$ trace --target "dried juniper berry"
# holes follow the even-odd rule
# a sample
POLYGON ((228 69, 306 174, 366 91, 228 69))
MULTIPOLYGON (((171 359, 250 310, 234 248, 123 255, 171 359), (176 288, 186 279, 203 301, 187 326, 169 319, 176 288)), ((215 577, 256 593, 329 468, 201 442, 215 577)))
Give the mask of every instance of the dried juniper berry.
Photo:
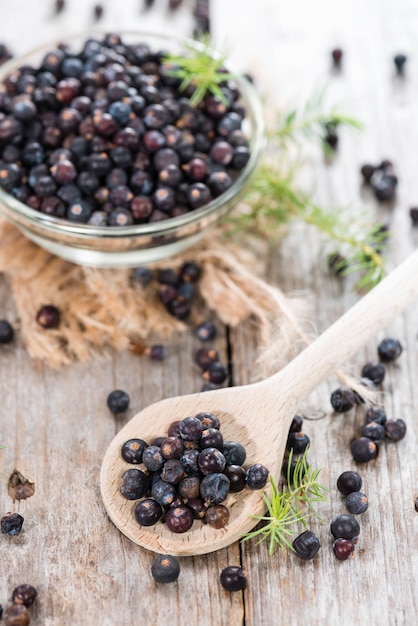
POLYGON ((151 360, 156 361, 161 361, 165 360, 166 356, 166 348, 164 345, 160 344, 154 344, 154 345, 147 347, 144 352, 151 360))
POLYGON ((302 416, 298 415, 294 415, 289 430, 289 434, 294 433, 301 432, 303 423, 303 419, 302 416))
POLYGON ((181 267, 179 271, 179 276, 181 281, 194 283, 198 281, 201 275, 201 268, 196 262, 192 261, 186 261, 181 267))
POLYGON ((187 476, 180 481, 177 488, 180 495, 187 500, 192 499, 197 499, 200 495, 200 485, 201 481, 200 477, 195 474, 187 476))
POLYGON ((220 529, 225 527, 229 520, 230 516, 230 512, 228 508, 221 504, 208 507, 205 513, 204 519, 207 524, 212 527, 216 529, 220 529))
POLYGON ((309 560, 313 559, 318 552, 321 546, 320 542, 317 536, 310 530, 306 530, 298 536, 293 540, 292 545, 295 551, 296 555, 300 558, 304 560, 309 560))
POLYGON ((29 625, 30 621, 30 615, 25 605, 19 604, 12 604, 6 608, 3 614, 3 618, 5 626, 25 626, 29 625))
POLYGON ((354 407, 356 403, 356 397, 354 392, 351 389, 337 388, 331 395, 330 401, 333 408, 336 412, 340 412, 342 413, 350 411, 354 407))
POLYGON ((161 505, 152 498, 147 498, 137 503, 134 509, 134 515, 136 520, 140 525, 145 526, 151 526, 157 523, 162 516, 163 511, 161 505))
POLYGON ((144 450, 149 446, 144 440, 136 438, 128 440, 122 445, 121 450, 121 455, 124 460, 128 463, 133 464, 138 464, 142 462, 142 458, 144 450))
POLYGON ((333 544, 333 552, 336 558, 341 561, 346 560, 354 556, 354 544, 352 540, 342 538, 338 538, 333 544))
POLYGON ((242 466, 236 465, 226 465, 224 473, 230 481, 230 491, 234 493, 242 491, 246 485, 246 472, 242 466))
POLYGON ((210 505, 213 504, 221 504, 227 497, 229 492, 230 484, 229 478, 224 473, 213 473, 204 477, 201 483, 200 490, 200 494, 206 504, 210 505))
POLYGON ((66 216, 69 221, 83 223, 87 223, 92 213, 92 206, 87 200, 77 199, 70 204, 67 210, 66 216))
POLYGON ((153 279, 153 274, 151 270, 145 267, 138 267, 133 270, 131 276, 133 282, 139 283, 142 287, 146 287, 153 279))
POLYGON ((170 436, 165 438, 161 444, 160 449, 162 455, 166 460, 173 459, 178 459, 181 455, 183 451, 183 447, 181 441, 176 437, 170 436))
POLYGON ((223 454, 225 458, 228 465, 238 465, 242 466, 246 459, 246 451, 244 447, 241 443, 233 441, 224 441, 223 454))
POLYGON ((6 534, 12 536, 16 535, 20 533, 23 525, 24 519, 20 514, 16 513, 9 513, 2 517, 0 521, 0 529, 2 534, 6 534))
POLYGON ((378 443, 382 442, 385 438, 385 426, 373 421, 372 422, 368 422, 362 427, 361 431, 361 435, 370 439, 374 442, 378 443))
POLYGON ((119 489, 120 492, 123 497, 129 500, 137 500, 143 497, 147 493, 149 486, 149 478, 145 473, 137 469, 129 469, 122 474, 121 479, 122 483, 119 489))
POLYGON ((54 329, 59 327, 60 321, 60 312, 56 306, 50 305, 43 305, 38 311, 36 317, 37 322, 42 328, 47 329, 54 329))
POLYGON ((293 451, 293 454, 296 455, 303 454, 308 447, 310 443, 309 437, 305 434, 301 432, 293 432, 289 434, 286 445, 287 451, 293 451))
POLYGON ((180 422, 179 427, 179 434, 181 438, 187 441, 199 441, 201 437, 203 429, 203 424, 198 418, 194 417, 186 417, 180 422))
POLYGON ((217 328, 215 324, 211 321, 206 321, 199 324, 195 331, 195 334, 198 339, 202 341, 211 341, 216 337, 217 333, 217 328))
POLYGON ((213 428, 209 428, 202 431, 201 437, 199 442, 201 450, 202 449, 211 447, 216 448, 222 451, 223 449, 223 436, 219 429, 213 428))
POLYGON ((364 513, 368 507, 368 500, 367 496, 363 493, 357 491, 352 493, 348 494, 345 502, 347 508, 350 513, 355 515, 364 513))
POLYGON ((387 417, 386 412, 381 407, 373 406, 368 409, 365 415, 365 421, 366 423, 370 422, 374 422, 383 425, 386 423, 387 417))
POLYGON ((215 415, 211 413, 207 412, 202 412, 198 414, 195 417, 201 421, 204 428, 204 429, 211 428, 220 429, 220 422, 219 418, 215 415))
POLYGON ((376 457, 377 453, 377 446, 372 440, 367 437, 362 436, 353 440, 350 446, 351 452, 354 460, 360 463, 369 461, 376 457))
POLYGON ((12 593, 12 602, 15 604, 21 604, 27 607, 29 607, 33 604, 37 597, 37 590, 32 585, 26 584, 22 584, 15 588, 12 593))
POLYGON ((6 320, 0 320, 0 344, 6 344, 11 343, 14 337, 14 332, 13 328, 10 323, 6 320))
POLYGON ((192 511, 187 506, 181 505, 180 506, 172 507, 167 511, 165 521, 167 528, 173 532, 178 533, 182 533, 187 532, 191 528, 193 524, 194 518, 192 511))
POLYGON ((256 463, 248 467, 246 475, 246 484, 248 488, 253 489, 262 489, 266 484, 268 479, 269 473, 268 469, 260 463, 256 463))
POLYGON ((130 402, 130 398, 127 392, 123 390, 118 389, 113 391, 108 395, 107 400, 107 405, 110 410, 115 414, 119 414, 124 413, 128 409, 130 402))
POLYGON ((219 361, 219 354, 216 348, 212 347, 205 347, 198 349, 195 355, 195 362, 202 370, 206 371, 211 364, 219 361))
POLYGON ((142 458, 142 462, 148 470, 152 472, 156 472, 160 470, 164 463, 164 458, 161 453, 160 447, 156 445, 150 445, 143 451, 142 458))
POLYGON ((178 484, 184 475, 184 469, 182 463, 177 459, 168 459, 164 464, 162 468, 161 475, 161 479, 171 484, 178 484))
POLYGON ((240 591, 245 589, 247 585, 247 579, 245 570, 240 567, 236 566, 229 566, 222 570, 220 577, 220 582, 222 586, 226 591, 233 592, 240 591))
POLYGON ((384 426, 385 430, 386 437, 390 440, 395 442, 399 441, 405 437, 407 427, 405 423, 402 419, 393 419, 391 420, 387 420, 384 426))
POLYGON ((166 584, 171 583, 177 580, 180 574, 180 566, 178 560, 174 556, 168 555, 158 555, 151 566, 151 573, 153 577, 157 582, 166 584))
POLYGON ((347 495, 351 493, 360 491, 362 484, 362 480, 359 474, 355 471, 345 471, 338 477, 337 482, 337 488, 343 495, 347 495))
POLYGON ((225 458, 221 451, 216 448, 209 447, 202 450, 199 455, 198 463, 200 471, 205 475, 216 473, 223 472, 226 464, 225 458))
POLYGON ((355 518, 350 515, 341 515, 334 517, 331 523, 330 528, 332 534, 335 539, 342 538, 352 540, 358 537, 360 533, 360 527, 358 522, 355 518))
POLYGON ((198 459, 200 451, 196 449, 185 449, 179 459, 182 464, 184 469, 187 474, 196 474, 199 472, 198 459))
POLYGON ((401 344, 398 340, 390 338, 385 338, 379 345, 377 349, 379 358, 383 362, 391 362, 397 359, 401 354, 403 349, 401 344))
POLYGON ((222 384, 227 379, 228 375, 228 370, 226 366, 218 360, 214 362, 210 363, 202 375, 204 379, 217 385, 222 384))
POLYGON ((178 494, 173 484, 167 482, 161 479, 156 479, 153 483, 151 489, 151 494, 152 498, 162 506, 168 506, 172 504, 175 500, 178 494))
POLYGON ((385 366, 380 362, 368 362, 362 369, 362 376, 371 380, 375 385, 379 385, 383 382, 385 375, 385 366))
POLYGON ((200 390, 201 392, 212 391, 220 388, 219 387, 219 386, 214 384, 214 383, 209 382, 205 382, 201 387, 200 390))
POLYGON ((194 519, 203 520, 204 518, 207 507, 204 501, 201 497, 190 499, 187 501, 187 505, 193 513, 194 519))

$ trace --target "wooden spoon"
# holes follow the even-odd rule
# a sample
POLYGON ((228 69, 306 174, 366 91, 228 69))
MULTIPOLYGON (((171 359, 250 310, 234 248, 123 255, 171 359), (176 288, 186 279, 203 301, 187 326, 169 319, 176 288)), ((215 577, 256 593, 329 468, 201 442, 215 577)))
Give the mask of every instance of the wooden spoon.
POLYGON ((191 530, 182 534, 173 533, 161 522, 151 527, 140 527, 133 516, 134 503, 123 498, 119 492, 120 478, 123 472, 130 467, 121 457, 120 450, 124 442, 131 438, 141 438, 148 442, 157 436, 166 435, 170 422, 205 411, 215 413, 221 421, 221 430, 225 440, 234 440, 243 444, 248 452, 246 464, 261 463, 267 467, 276 480, 279 476, 289 427, 299 404, 314 388, 369 340, 418 296, 418 250, 398 267, 283 369, 264 381, 249 385, 165 399, 144 409, 131 419, 112 441, 104 457, 101 472, 101 492, 108 515, 117 527, 134 542, 154 552, 183 556, 209 553, 235 542, 257 524, 251 516, 264 514, 262 492, 245 489, 237 494, 230 494, 225 504, 229 507, 231 515, 226 528, 217 530, 196 520, 191 530))

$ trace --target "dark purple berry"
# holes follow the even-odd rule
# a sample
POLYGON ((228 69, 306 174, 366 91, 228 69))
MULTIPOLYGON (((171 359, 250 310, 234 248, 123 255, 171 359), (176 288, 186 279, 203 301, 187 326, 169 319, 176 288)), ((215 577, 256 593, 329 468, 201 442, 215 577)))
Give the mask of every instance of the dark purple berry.
POLYGON ((341 561, 346 560, 354 556, 354 544, 351 540, 347 539, 339 538, 333 544, 333 551, 336 558, 341 561))
POLYGON ((199 476, 195 475, 187 476, 180 481, 178 485, 178 491, 180 495, 187 500, 191 499, 195 499, 199 497, 200 493, 200 488, 201 480, 199 476))
POLYGON ((152 280, 153 274, 151 270, 145 267, 138 267, 133 270, 131 276, 133 281, 139 283, 142 287, 146 287, 152 280))
POLYGON ((204 379, 217 385, 221 384, 227 379, 228 375, 228 370, 226 366, 222 363, 218 361, 216 361, 209 364, 206 370, 202 375, 204 379))
POLYGON ((128 463, 133 464, 138 464, 142 462, 142 457, 144 450, 149 446, 146 442, 141 439, 130 439, 124 443, 121 449, 121 455, 124 460, 128 463))
POLYGON ((402 419, 397 419, 395 420, 387 420, 384 426, 385 430, 386 437, 392 441, 398 442, 405 437, 407 427, 405 423, 402 419))
POLYGON ((200 494, 206 504, 220 504, 227 498, 230 486, 230 482, 227 476, 222 473, 213 473, 204 477, 201 483, 200 490, 200 494))
POLYGON ((33 604, 37 597, 37 591, 32 585, 26 584, 22 584, 15 588, 12 593, 12 602, 15 604, 20 604, 29 607, 33 604))
POLYGON ((347 412, 355 406, 356 402, 356 398, 355 394, 351 389, 347 389, 339 388, 334 391, 331 395, 330 401, 333 408, 336 412, 347 412))
POLYGON ((248 467, 246 475, 246 483, 248 488, 253 489, 262 489, 266 485, 269 474, 269 470, 259 462, 248 467))
POLYGON ((147 493, 149 486, 149 478, 145 473, 137 469, 129 469, 123 473, 121 478, 122 482, 119 490, 123 497, 129 500, 137 500, 143 497, 147 493))
POLYGON ((358 491, 348 494, 345 503, 347 508, 350 513, 355 515, 364 513, 368 507, 368 499, 366 495, 358 491))
POLYGON ((313 559, 318 552, 321 546, 320 542, 317 536, 310 530, 306 530, 297 537, 296 537, 292 543, 295 552, 298 557, 304 560, 309 560, 313 559))
POLYGON ((174 556, 166 555, 158 555, 152 564, 151 571, 153 577, 157 582, 166 584, 171 583, 177 580, 180 574, 180 566, 178 560, 174 556))
POLYGON ((173 459, 177 459, 182 455, 183 447, 181 441, 175 437, 168 437, 161 443, 160 450, 162 455, 166 460, 173 459))
POLYGON ((230 491, 234 493, 242 491, 246 485, 246 472, 241 466, 237 465, 226 465, 224 473, 230 481, 230 491))
POLYGON ((178 438, 180 437, 179 428, 181 421, 182 420, 175 420, 169 425, 168 430, 168 437, 174 437, 178 438))
POLYGON ((166 349, 164 345, 160 344, 156 344, 154 345, 149 347, 145 349, 145 354, 148 355, 151 360, 156 361, 161 361, 165 360, 166 356, 166 349))
POLYGON ((202 450, 199 456, 198 463, 200 471, 204 474, 207 475, 215 473, 223 472, 226 464, 225 458, 221 451, 216 448, 210 448, 210 447, 202 450))
POLYGON ((223 449, 223 436, 219 429, 209 428, 202 431, 201 437, 199 442, 201 449, 208 448, 216 448, 222 451, 223 449))
POLYGON ((246 459, 246 451, 243 445, 238 442, 232 441, 224 441, 223 454, 225 458, 228 465, 237 465, 242 466, 246 459))
POLYGON ((10 323, 6 320, 0 320, 0 344, 6 344, 11 343, 14 337, 14 332, 13 328, 10 323))
POLYGON ((162 506, 168 506, 172 504, 175 500, 177 496, 177 491, 173 484, 172 484, 160 479, 156 479, 153 483, 151 488, 151 492, 152 498, 162 506))
POLYGON ((247 579, 246 575, 245 570, 240 567, 236 566, 228 566, 221 572, 220 577, 220 582, 222 586, 226 591, 233 592, 240 591, 245 589, 247 585, 247 579))
POLYGON ((288 451, 293 451, 293 455, 303 454, 308 447, 310 443, 309 437, 305 434, 301 432, 293 432, 289 434, 287 442, 286 447, 288 451))
POLYGON ((195 209, 206 204, 212 200, 211 192, 208 186, 203 183, 199 182, 189 186, 187 194, 188 202, 193 209, 195 209))
POLYGON ((216 529, 220 529, 225 527, 229 520, 230 516, 230 512, 227 507, 221 504, 208 507, 205 513, 204 519, 207 524, 212 527, 216 529))
POLYGON ((180 422, 179 427, 179 434, 181 438, 187 441, 199 441, 203 430, 203 426, 201 421, 195 417, 186 417, 180 422))
POLYGON ((194 518, 192 511, 187 507, 182 505, 180 506, 172 507, 167 511, 165 521, 167 528, 173 532, 178 533, 182 533, 187 532, 191 528, 193 524, 194 518))
POLYGON ((154 500, 150 498, 141 501, 135 506, 134 511, 134 515, 136 520, 140 525, 145 526, 151 526, 157 523, 161 517, 163 511, 161 505, 154 500))
POLYGON ((215 415, 211 413, 203 412, 199 413, 195 417, 201 421, 204 428, 205 429, 209 428, 213 428, 220 429, 220 422, 219 418, 215 415))
POLYGON ((385 375, 385 367, 383 363, 377 362, 370 362, 365 365, 362 369, 362 376, 371 380, 375 385, 379 385, 383 382, 385 375))
POLYGON ((219 361, 219 354, 216 348, 212 347, 207 347, 209 348, 204 347, 197 350, 195 357, 195 361, 198 366, 202 368, 205 372, 211 364, 219 361))
POLYGON ((217 333, 217 328, 214 323, 210 321, 206 321, 201 323, 196 329, 195 333, 197 338, 203 341, 208 341, 212 340, 216 337, 217 333))
POLYGON ((383 441, 385 437, 385 426, 382 425, 376 422, 371 421, 366 423, 362 428, 361 435, 370 439, 375 443, 379 443, 383 441))
POLYGON ((336 539, 341 538, 348 539, 352 540, 358 537, 360 533, 360 527, 358 522, 355 518, 350 515, 342 515, 334 517, 331 523, 330 528, 332 534, 336 539))
POLYGON ((156 472, 160 470, 164 463, 164 458, 161 453, 160 447, 156 445, 150 445, 143 451, 142 458, 142 462, 148 470, 152 472, 156 472))
POLYGON ((171 484, 178 484, 184 476, 184 469, 182 463, 177 459, 168 459, 164 464, 161 473, 161 479, 171 484))
POLYGON ((60 312, 55 306, 51 305, 45 305, 40 308, 36 316, 36 321, 42 328, 47 329, 54 329, 59 327, 60 321, 60 312))
POLYGON ((198 460, 200 452, 196 449, 186 449, 182 454, 179 459, 182 464, 184 469, 186 473, 191 474, 197 474, 199 471, 198 460))
POLYGON ((343 495, 347 495, 351 493, 360 491, 362 484, 362 480, 360 476, 357 472, 353 471, 345 471, 338 477, 337 482, 337 488, 343 495))
POLYGON ((374 422, 383 425, 386 423, 387 417, 386 412, 381 408, 374 406, 369 408, 365 415, 365 419, 366 423, 370 422, 374 422))
POLYGON ((71 203, 68 208, 66 217, 70 221, 74 222, 87 223, 92 213, 92 206, 88 201, 79 199, 71 203))
POLYGON ((353 457, 355 461, 360 462, 367 462, 372 459, 377 455, 377 446, 372 440, 367 437, 359 437, 351 442, 350 448, 353 457))
POLYGON ((9 513, 2 517, 0 521, 0 530, 2 534, 6 534, 12 536, 14 536, 20 533, 23 525, 24 519, 20 514, 16 513, 9 513))
POLYGON ((377 350, 379 358, 382 362, 390 362, 395 360, 401 355, 403 348, 399 341, 391 338, 387 338, 382 341, 379 345, 377 350))
POLYGON ((108 395, 107 400, 107 406, 113 413, 118 414, 124 413, 129 408, 130 398, 127 392, 118 389, 113 391, 108 395))
POLYGON ((6 608, 3 615, 3 618, 5 626, 28 626, 30 622, 30 615, 27 608, 22 604, 12 604, 6 608))

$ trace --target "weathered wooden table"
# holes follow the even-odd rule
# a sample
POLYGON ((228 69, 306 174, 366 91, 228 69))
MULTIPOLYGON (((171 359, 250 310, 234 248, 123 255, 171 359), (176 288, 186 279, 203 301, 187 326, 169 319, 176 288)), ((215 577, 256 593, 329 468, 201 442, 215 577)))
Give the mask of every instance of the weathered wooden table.
MULTIPOLYGON (((408 425, 407 437, 398 444, 383 444, 377 459, 359 468, 369 500, 369 510, 360 518, 361 534, 354 559, 339 563, 332 554, 329 520, 346 509, 334 483, 341 471, 355 468, 348 444, 364 418, 362 409, 344 416, 332 414, 329 399, 337 380, 327 381, 300 407, 311 442, 310 462, 323 469, 322 480, 330 489, 328 500, 321 508, 325 523, 313 525, 323 545, 313 562, 302 562, 287 550, 269 557, 266 546, 250 542, 204 556, 182 559, 182 572, 177 584, 156 586, 149 572, 154 555, 131 543, 108 521, 99 494, 100 461, 114 434, 141 408, 164 397, 197 391, 202 384, 190 358, 197 345, 192 333, 170 344, 167 362, 150 366, 131 354, 118 354, 54 371, 30 361, 18 335, 14 345, 0 349, 0 443, 6 446, 0 453, 0 515, 14 508, 5 485, 14 467, 34 478, 37 493, 17 508, 25 517, 24 531, 17 537, 0 536, 0 603, 5 605, 15 585, 28 582, 37 588, 40 596, 33 610, 33 625, 115 626, 129 623, 274 626, 278 624, 409 625, 418 624, 417 564, 418 518, 413 505, 418 494, 416 413, 418 400, 417 305, 372 340, 352 363, 355 372, 375 357, 377 342, 386 335, 400 339, 405 351, 397 363, 389 367, 384 385, 386 409, 390 417, 402 417, 408 425), (243 593, 228 594, 219 586, 219 572, 230 564, 241 564, 248 570, 248 589, 243 593), (106 396, 114 387, 128 390, 133 401, 126 417, 116 421, 106 408, 106 396)), ((371 216, 391 225, 391 259, 396 264, 415 247, 416 235, 410 227, 408 207, 418 201, 418 137, 418 64, 414 53, 418 26, 418 8, 412 0, 331 1, 279 3, 275 0, 212 0, 212 26, 217 42, 227 42, 237 65, 256 74, 260 85, 281 106, 303 99, 315 84, 329 83, 329 98, 366 123, 362 134, 344 134, 334 164, 327 166, 319 152, 310 151, 306 171, 318 198, 324 205, 362 205, 371 216), (400 175, 398 199, 392 211, 376 206, 372 198, 360 193, 359 166, 366 161, 378 162, 383 158, 394 159, 400 175), (405 80, 395 80, 392 56, 399 51, 411 55, 405 80), (331 76, 329 51, 338 44, 346 51, 342 73, 331 76)), ((312 305, 312 319, 320 333, 357 299, 350 280, 339 281, 326 274, 318 235, 304 226, 296 225, 268 259, 268 278, 286 291, 303 291, 312 305)), ((68 0, 68 10, 54 18, 50 2, 3 1, 0 38, 20 53, 48 37, 64 36, 91 25, 92 2, 68 0)), ((187 7, 169 20, 162 1, 146 17, 139 14, 138 1, 107 2, 103 26, 109 29, 130 27, 189 34, 193 20, 187 7)), ((232 349, 234 385, 249 382, 256 346, 250 323, 229 334, 229 349, 225 332, 217 343, 223 354, 232 349)), ((17 322, 6 279, 0 281, 0 316, 17 322)))

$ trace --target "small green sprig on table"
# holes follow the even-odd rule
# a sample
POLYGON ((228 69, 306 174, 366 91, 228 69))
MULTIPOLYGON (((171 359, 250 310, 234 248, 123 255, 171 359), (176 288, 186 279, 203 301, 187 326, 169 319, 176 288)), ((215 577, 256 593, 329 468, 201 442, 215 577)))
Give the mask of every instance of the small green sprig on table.
POLYGON ((318 482, 321 469, 315 469, 308 465, 306 455, 307 449, 304 454, 298 458, 292 472, 291 466, 292 454, 289 455, 288 469, 286 481, 281 490, 272 476, 270 476, 271 490, 270 497, 263 493, 264 502, 267 510, 265 516, 251 516, 256 520, 264 522, 262 526, 248 533, 243 537, 242 541, 258 538, 257 546, 260 542, 268 541, 269 547, 269 554, 272 555, 277 547, 282 548, 287 547, 295 551, 288 537, 294 536, 298 526, 306 526, 312 517, 322 520, 317 508, 317 504, 326 501, 325 492, 329 490, 318 482))

